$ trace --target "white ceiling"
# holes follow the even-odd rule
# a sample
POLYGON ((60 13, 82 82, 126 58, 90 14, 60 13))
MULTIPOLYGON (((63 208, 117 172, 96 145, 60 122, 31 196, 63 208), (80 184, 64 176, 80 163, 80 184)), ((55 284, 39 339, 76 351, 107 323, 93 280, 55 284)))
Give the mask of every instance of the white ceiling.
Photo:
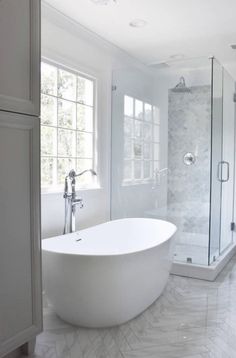
POLYGON ((230 49, 230 44, 236 43, 236 0, 117 0, 116 4, 112 2, 107 6, 96 5, 90 0, 45 0, 51 5, 89 29, 111 42, 132 55, 144 63, 149 64, 155 62, 160 62, 168 60, 170 56, 177 54, 183 54, 186 58, 214 55, 224 64, 229 63, 236 65, 236 50, 230 49), (136 18, 140 18, 147 21, 147 26, 143 28, 133 28, 129 26, 129 22, 136 18))

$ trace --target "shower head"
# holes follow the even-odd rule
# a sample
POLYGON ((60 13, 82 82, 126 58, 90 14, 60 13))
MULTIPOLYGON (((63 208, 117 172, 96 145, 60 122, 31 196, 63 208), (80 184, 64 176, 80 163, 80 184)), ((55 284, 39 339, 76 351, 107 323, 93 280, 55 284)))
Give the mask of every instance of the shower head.
POLYGON ((173 92, 183 93, 187 93, 192 92, 189 90, 191 89, 186 86, 185 78, 183 77, 184 76, 180 77, 179 83, 172 89, 170 90, 173 92))

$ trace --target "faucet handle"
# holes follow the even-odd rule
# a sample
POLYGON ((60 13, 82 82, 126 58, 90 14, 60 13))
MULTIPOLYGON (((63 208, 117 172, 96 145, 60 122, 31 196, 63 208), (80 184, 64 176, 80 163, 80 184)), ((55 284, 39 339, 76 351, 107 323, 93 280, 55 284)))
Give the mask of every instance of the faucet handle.
POLYGON ((83 208, 84 204, 83 203, 83 199, 81 198, 76 198, 73 200, 73 204, 71 205, 77 206, 75 205, 80 205, 80 208, 83 208))

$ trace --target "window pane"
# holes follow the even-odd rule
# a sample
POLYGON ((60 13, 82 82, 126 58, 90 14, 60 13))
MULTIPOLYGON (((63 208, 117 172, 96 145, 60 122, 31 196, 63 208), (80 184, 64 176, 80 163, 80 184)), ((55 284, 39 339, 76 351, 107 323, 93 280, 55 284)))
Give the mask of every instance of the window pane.
POLYGON ((144 106, 145 110, 145 120, 148 121, 152 121, 152 106, 149 104, 145 103, 145 108, 144 106))
POLYGON ((87 79, 82 77, 77 77, 77 101, 84 104, 91 106, 93 106, 94 99, 93 98, 94 85, 93 81, 87 79))
POLYGON ((143 157, 142 156, 142 143, 139 141, 134 141, 134 157, 139 158, 143 157))
POLYGON ((78 130, 92 132, 93 130, 93 108, 83 105, 77 105, 77 128, 78 130))
POLYGON ((58 129, 58 154, 59 156, 70 157, 75 157, 76 139, 76 132, 71 130, 58 129))
POLYGON ((133 167, 133 162, 129 160, 125 160, 124 163, 124 172, 123 177, 124 175, 124 180, 130 180, 132 179, 133 167))
POLYGON ((92 134, 88 133, 77 132, 77 156, 80 157, 88 158, 92 158, 93 154, 93 139, 92 134))
POLYGON ((143 126, 143 122, 139 121, 140 120, 135 120, 134 123, 134 133, 135 137, 141 139, 143 135, 143 131, 142 130, 143 126))
POLYGON ((47 187, 52 185, 53 183, 53 175, 55 172, 55 165, 56 163, 54 158, 49 158, 41 157, 41 183, 42 187, 47 187))
POLYGON ((60 100, 59 98, 58 103, 58 126, 67 128, 76 129, 76 105, 75 103, 64 100, 60 100))
POLYGON ((143 119, 143 102, 138 100, 135 100, 135 117, 141 119, 143 119))
POLYGON ((135 179, 140 179, 141 177, 141 167, 142 161, 134 161, 134 175, 135 179))
POLYGON ((45 125, 51 125, 56 126, 57 124, 57 102, 56 98, 49 96, 45 95, 41 95, 41 123, 45 125))
POLYGON ((132 137, 133 133, 133 119, 129 118, 130 117, 125 117, 124 120, 124 132, 126 136, 131 137, 132 137))
POLYGON ((153 119, 155 123, 160 124, 160 112, 159 108, 155 106, 153 109, 153 119))
POLYGON ((59 185, 64 184, 65 180, 65 176, 68 175, 69 171, 72 169, 76 170, 75 169, 75 159, 69 158, 58 158, 57 163, 57 174, 58 172, 57 179, 57 184, 59 185))
POLYGON ((160 149, 159 144, 154 144, 154 160, 159 160, 159 153, 160 149))
POLYGON ((44 126, 42 126, 41 129, 41 155, 44 156, 55 156, 56 154, 56 143, 57 129, 55 128, 44 126))
POLYGON ((76 100, 76 75, 73 74, 64 70, 61 70, 61 68, 58 72, 58 96, 63 98, 66 99, 74 101, 76 100))
POLYGON ((151 148, 151 144, 149 143, 144 143, 143 148, 143 153, 144 159, 151 159, 152 157, 151 148))
POLYGON ((56 96, 57 94, 57 68, 48 64, 44 63, 41 63, 41 91, 45 94, 50 94, 56 96))
POLYGON ((153 165, 154 167, 153 166, 153 171, 159 170, 160 168, 160 166, 159 161, 154 161, 153 165))
POLYGON ((159 142, 160 140, 160 126, 158 125, 154 125, 154 142, 159 142))
MULTIPOLYGON (((81 172, 87 169, 92 169, 93 167, 92 159, 77 159, 77 173, 81 172)), ((88 186, 95 182, 96 178, 92 174, 88 172, 81 176, 79 179, 78 185, 81 187, 82 186, 88 186)))
POLYGON ((128 96, 124 96, 124 112, 125 116, 128 116, 133 117, 134 115, 134 102, 133 98, 128 96))
POLYGON ((143 175, 145 179, 150 178, 151 172, 151 162, 149 161, 144 161, 144 162, 143 166, 144 164, 143 171, 143 175))
POLYGON ((127 138, 125 138, 124 143, 124 157, 127 158, 132 158, 132 143, 131 139, 127 138))
POLYGON ((151 141, 152 139, 152 125, 147 123, 144 123, 143 128, 143 137, 145 141, 151 141))

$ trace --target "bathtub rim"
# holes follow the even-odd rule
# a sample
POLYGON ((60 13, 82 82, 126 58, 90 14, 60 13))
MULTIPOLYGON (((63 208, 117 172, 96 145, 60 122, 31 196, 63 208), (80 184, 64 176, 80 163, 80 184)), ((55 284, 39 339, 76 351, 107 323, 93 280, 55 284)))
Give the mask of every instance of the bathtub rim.
POLYGON ((138 250, 130 252, 116 253, 99 254, 93 253, 95 254, 87 253, 81 253, 65 252, 61 252, 54 250, 44 248, 44 243, 48 240, 54 239, 58 239, 58 241, 60 236, 67 236, 65 235, 60 235, 49 238, 43 239, 42 242, 42 252, 45 252, 57 255, 70 256, 76 257, 97 258, 101 258, 118 257, 137 254, 145 252, 155 248, 164 244, 173 238, 177 230, 177 229, 176 225, 169 221, 165 220, 149 218, 141 218, 134 217, 130 218, 126 218, 107 221, 107 222, 89 227, 88 228, 77 231, 68 235, 71 235, 82 232, 84 230, 97 227, 98 226, 103 225, 110 222, 119 221, 129 219, 142 219, 161 222, 168 223, 173 229, 173 231, 171 235, 167 237, 161 242, 154 245, 149 246, 143 249, 138 250))

